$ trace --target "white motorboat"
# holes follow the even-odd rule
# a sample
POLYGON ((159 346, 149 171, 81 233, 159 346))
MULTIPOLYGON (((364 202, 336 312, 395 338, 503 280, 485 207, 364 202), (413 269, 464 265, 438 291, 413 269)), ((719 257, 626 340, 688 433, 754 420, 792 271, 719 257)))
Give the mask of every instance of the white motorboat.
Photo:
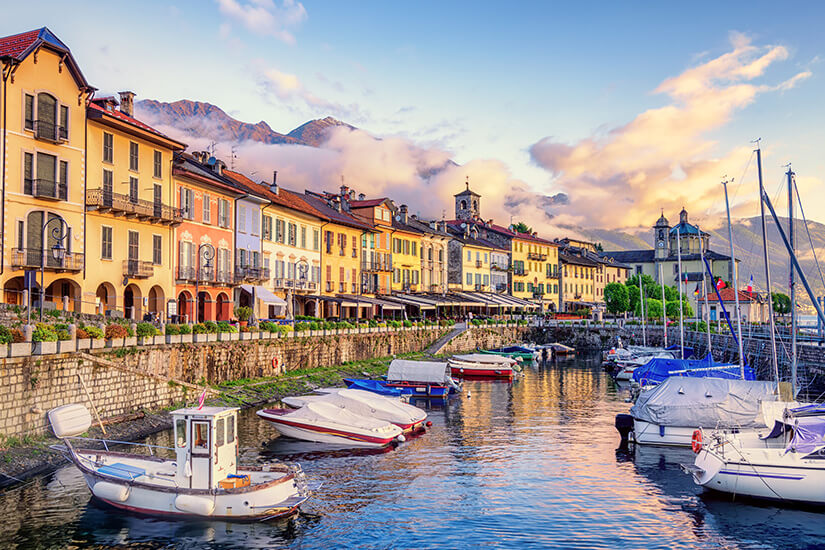
POLYGON ((825 505, 825 493, 822 489, 825 481, 825 416, 795 417, 792 412, 781 421, 776 422, 772 431, 763 438, 743 437, 737 434, 721 431, 712 433, 706 439, 703 431, 697 429, 694 448, 698 452, 694 465, 684 465, 685 470, 692 474, 695 483, 705 488, 720 492, 762 499, 786 501, 814 505, 825 505))
POLYGON ((414 406, 401 402, 398 398, 386 397, 365 390, 349 389, 342 389, 338 391, 321 395, 312 395, 282 398, 282 402, 291 407, 300 408, 308 404, 321 402, 328 403, 357 415, 389 422, 399 427, 406 433, 417 431, 422 429, 427 416, 426 412, 414 406))
POLYGON ((789 403, 777 401, 776 384, 771 382, 713 378, 669 377, 664 382, 640 394, 629 415, 632 419, 632 438, 638 444, 682 446, 690 446, 694 432, 698 427, 714 427, 725 428, 743 433, 766 431, 789 403))
POLYGON ((452 374, 465 377, 503 378, 512 379, 514 372, 515 360, 507 357, 490 354, 469 354, 465 355, 456 355, 449 359, 448 362, 452 374))
POLYGON ((310 494, 301 466, 283 464, 237 467, 237 409, 216 407, 186 408, 173 411, 175 448, 171 449, 149 445, 107 440, 92 440, 103 443, 105 450, 76 448, 75 444, 90 439, 77 437, 88 430, 91 424, 91 416, 84 405, 72 404, 51 409, 48 416, 55 435, 63 441, 69 458, 81 472, 93 495, 98 499, 118 509, 145 514, 169 517, 204 517, 228 520, 265 520, 292 515, 310 494), (150 454, 116 452, 108 450, 110 444, 129 445, 150 454), (163 458, 155 453, 166 450, 176 458, 163 458))
POLYGON ((354 447, 366 447, 377 448, 384 447, 396 441, 405 441, 402 428, 387 421, 361 416, 328 402, 317 401, 308 403, 298 409, 265 409, 257 411, 257 415, 273 424, 280 434, 297 439, 322 443, 343 444, 354 447))

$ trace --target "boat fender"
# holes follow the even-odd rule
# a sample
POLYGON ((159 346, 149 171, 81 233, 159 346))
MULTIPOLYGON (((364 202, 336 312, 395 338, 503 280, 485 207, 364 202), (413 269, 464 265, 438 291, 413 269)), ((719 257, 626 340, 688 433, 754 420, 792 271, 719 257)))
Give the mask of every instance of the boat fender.
POLYGON ((181 511, 202 516, 208 516, 212 514, 214 510, 215 504, 212 499, 193 495, 181 494, 176 497, 174 503, 176 508, 181 511))
POLYGON ((428 427, 431 427, 432 425, 432 421, 427 421, 425 425, 428 427))
POLYGON ((131 489, 129 485, 101 481, 94 484, 92 491, 95 496, 105 501, 124 502, 128 499, 131 489))
POLYGON ((400 435, 398 435, 396 439, 397 439, 397 441, 402 443, 406 441, 406 439, 404 435, 402 434, 400 435))
POLYGON ((703 446, 703 439, 702 432, 699 428, 693 432, 691 442, 691 446, 694 453, 698 454, 702 450, 703 446))

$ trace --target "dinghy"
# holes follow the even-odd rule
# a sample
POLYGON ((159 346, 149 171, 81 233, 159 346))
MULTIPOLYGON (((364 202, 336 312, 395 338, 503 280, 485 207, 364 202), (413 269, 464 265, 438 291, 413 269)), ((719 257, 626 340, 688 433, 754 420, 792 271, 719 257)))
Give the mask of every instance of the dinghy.
POLYGON ((450 367, 452 374, 467 378, 469 377, 486 378, 501 378, 512 379, 516 362, 514 359, 509 358, 498 355, 482 354, 470 354, 466 355, 456 355, 449 359, 448 363, 450 367))
POLYGON ((237 409, 218 407, 187 408, 171 411, 174 427, 175 448, 106 440, 93 440, 77 437, 91 427, 91 416, 84 405, 70 404, 53 409, 47 414, 54 433, 66 446, 61 449, 80 471, 95 498, 121 510, 166 517, 193 517, 229 520, 267 520, 294 514, 310 494, 301 466, 277 463, 272 465, 238 467, 237 409), (109 451, 109 445, 128 445, 134 450, 142 450, 145 454, 109 451), (85 449, 74 445, 83 441, 103 443, 104 449, 85 449), (176 458, 160 458, 157 451, 167 451, 176 458))
POLYGON ((454 393, 460 388, 460 384, 451 377, 446 362, 418 361, 395 359, 390 363, 385 381, 381 381, 357 379, 344 379, 349 388, 366 390, 383 395, 398 395, 427 398, 442 398, 454 393))
POLYGON ((257 411, 257 415, 273 424, 279 433, 288 437, 321 443, 344 444, 348 446, 378 448, 386 446, 396 441, 401 442, 405 440, 401 428, 387 421, 364 417, 327 402, 311 402, 298 409, 265 409, 257 411))

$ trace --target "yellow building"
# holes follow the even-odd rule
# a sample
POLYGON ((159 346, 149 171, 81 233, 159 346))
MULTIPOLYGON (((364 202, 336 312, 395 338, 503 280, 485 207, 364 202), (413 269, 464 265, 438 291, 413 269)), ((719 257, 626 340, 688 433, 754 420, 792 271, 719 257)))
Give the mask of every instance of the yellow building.
POLYGON ((542 309, 557 310, 559 303, 559 248, 556 243, 542 239, 533 234, 527 233, 513 232, 511 243, 512 281, 512 295, 519 298, 531 300, 542 305, 542 309))
MULTIPOLYGON (((46 301, 74 311, 84 310, 80 280, 85 266, 85 245, 88 233, 84 225, 84 186, 86 101, 94 90, 87 82, 68 48, 46 28, 0 39, 0 64, 4 78, 2 94, 2 151, 2 241, 3 259, 0 273, 6 303, 22 303, 25 271, 43 271, 46 301)), ((33 287, 33 305, 38 305, 40 292, 33 287)))
POLYGON ((448 276, 449 290, 491 292, 491 256, 497 249, 493 244, 480 239, 478 230, 474 225, 464 224, 464 228, 452 225, 448 228, 453 237, 448 246, 448 276))
POLYGON ((147 311, 164 319, 167 300, 174 299, 174 256, 175 252, 174 227, 182 222, 180 210, 172 206, 175 202, 172 169, 173 154, 186 148, 183 144, 169 138, 134 118, 132 92, 121 92, 119 109, 114 98, 95 99, 88 106, 87 159, 87 186, 85 195, 87 238, 86 247, 88 266, 86 271, 83 291, 84 302, 93 306, 84 310, 102 313, 114 309, 127 318, 141 319, 147 311))
POLYGON ((393 269, 392 288, 393 292, 419 292, 421 288, 421 263, 420 254, 422 238, 422 233, 409 225, 407 205, 402 204, 393 220, 392 243, 392 263, 393 269))

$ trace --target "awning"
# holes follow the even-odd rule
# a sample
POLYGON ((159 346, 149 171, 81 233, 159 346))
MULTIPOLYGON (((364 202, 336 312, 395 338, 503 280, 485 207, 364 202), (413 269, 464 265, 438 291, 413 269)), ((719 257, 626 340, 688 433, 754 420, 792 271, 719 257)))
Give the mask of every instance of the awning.
POLYGON ((501 304, 488 296, 482 293, 476 292, 456 292, 460 295, 466 297, 471 300, 478 302, 487 307, 500 308, 501 304))
POLYGON ((403 306, 398 304, 384 301, 376 298, 365 296, 359 296, 343 294, 339 294, 336 296, 346 301, 341 303, 346 306, 355 307, 356 303, 357 303, 359 307, 367 307, 373 305, 378 305, 387 309, 392 309, 403 310, 403 306))
POLYGON ((435 305, 429 304, 422 301, 416 300, 409 296, 393 295, 392 297, 388 297, 388 300, 400 303, 405 305, 409 305, 417 307, 423 310, 425 309, 432 310, 436 309, 435 305))
POLYGON ((254 295, 257 300, 261 300, 266 305, 280 306, 282 307, 287 305, 287 302, 283 299, 274 294, 263 286, 241 285, 240 288, 251 295, 254 295))

